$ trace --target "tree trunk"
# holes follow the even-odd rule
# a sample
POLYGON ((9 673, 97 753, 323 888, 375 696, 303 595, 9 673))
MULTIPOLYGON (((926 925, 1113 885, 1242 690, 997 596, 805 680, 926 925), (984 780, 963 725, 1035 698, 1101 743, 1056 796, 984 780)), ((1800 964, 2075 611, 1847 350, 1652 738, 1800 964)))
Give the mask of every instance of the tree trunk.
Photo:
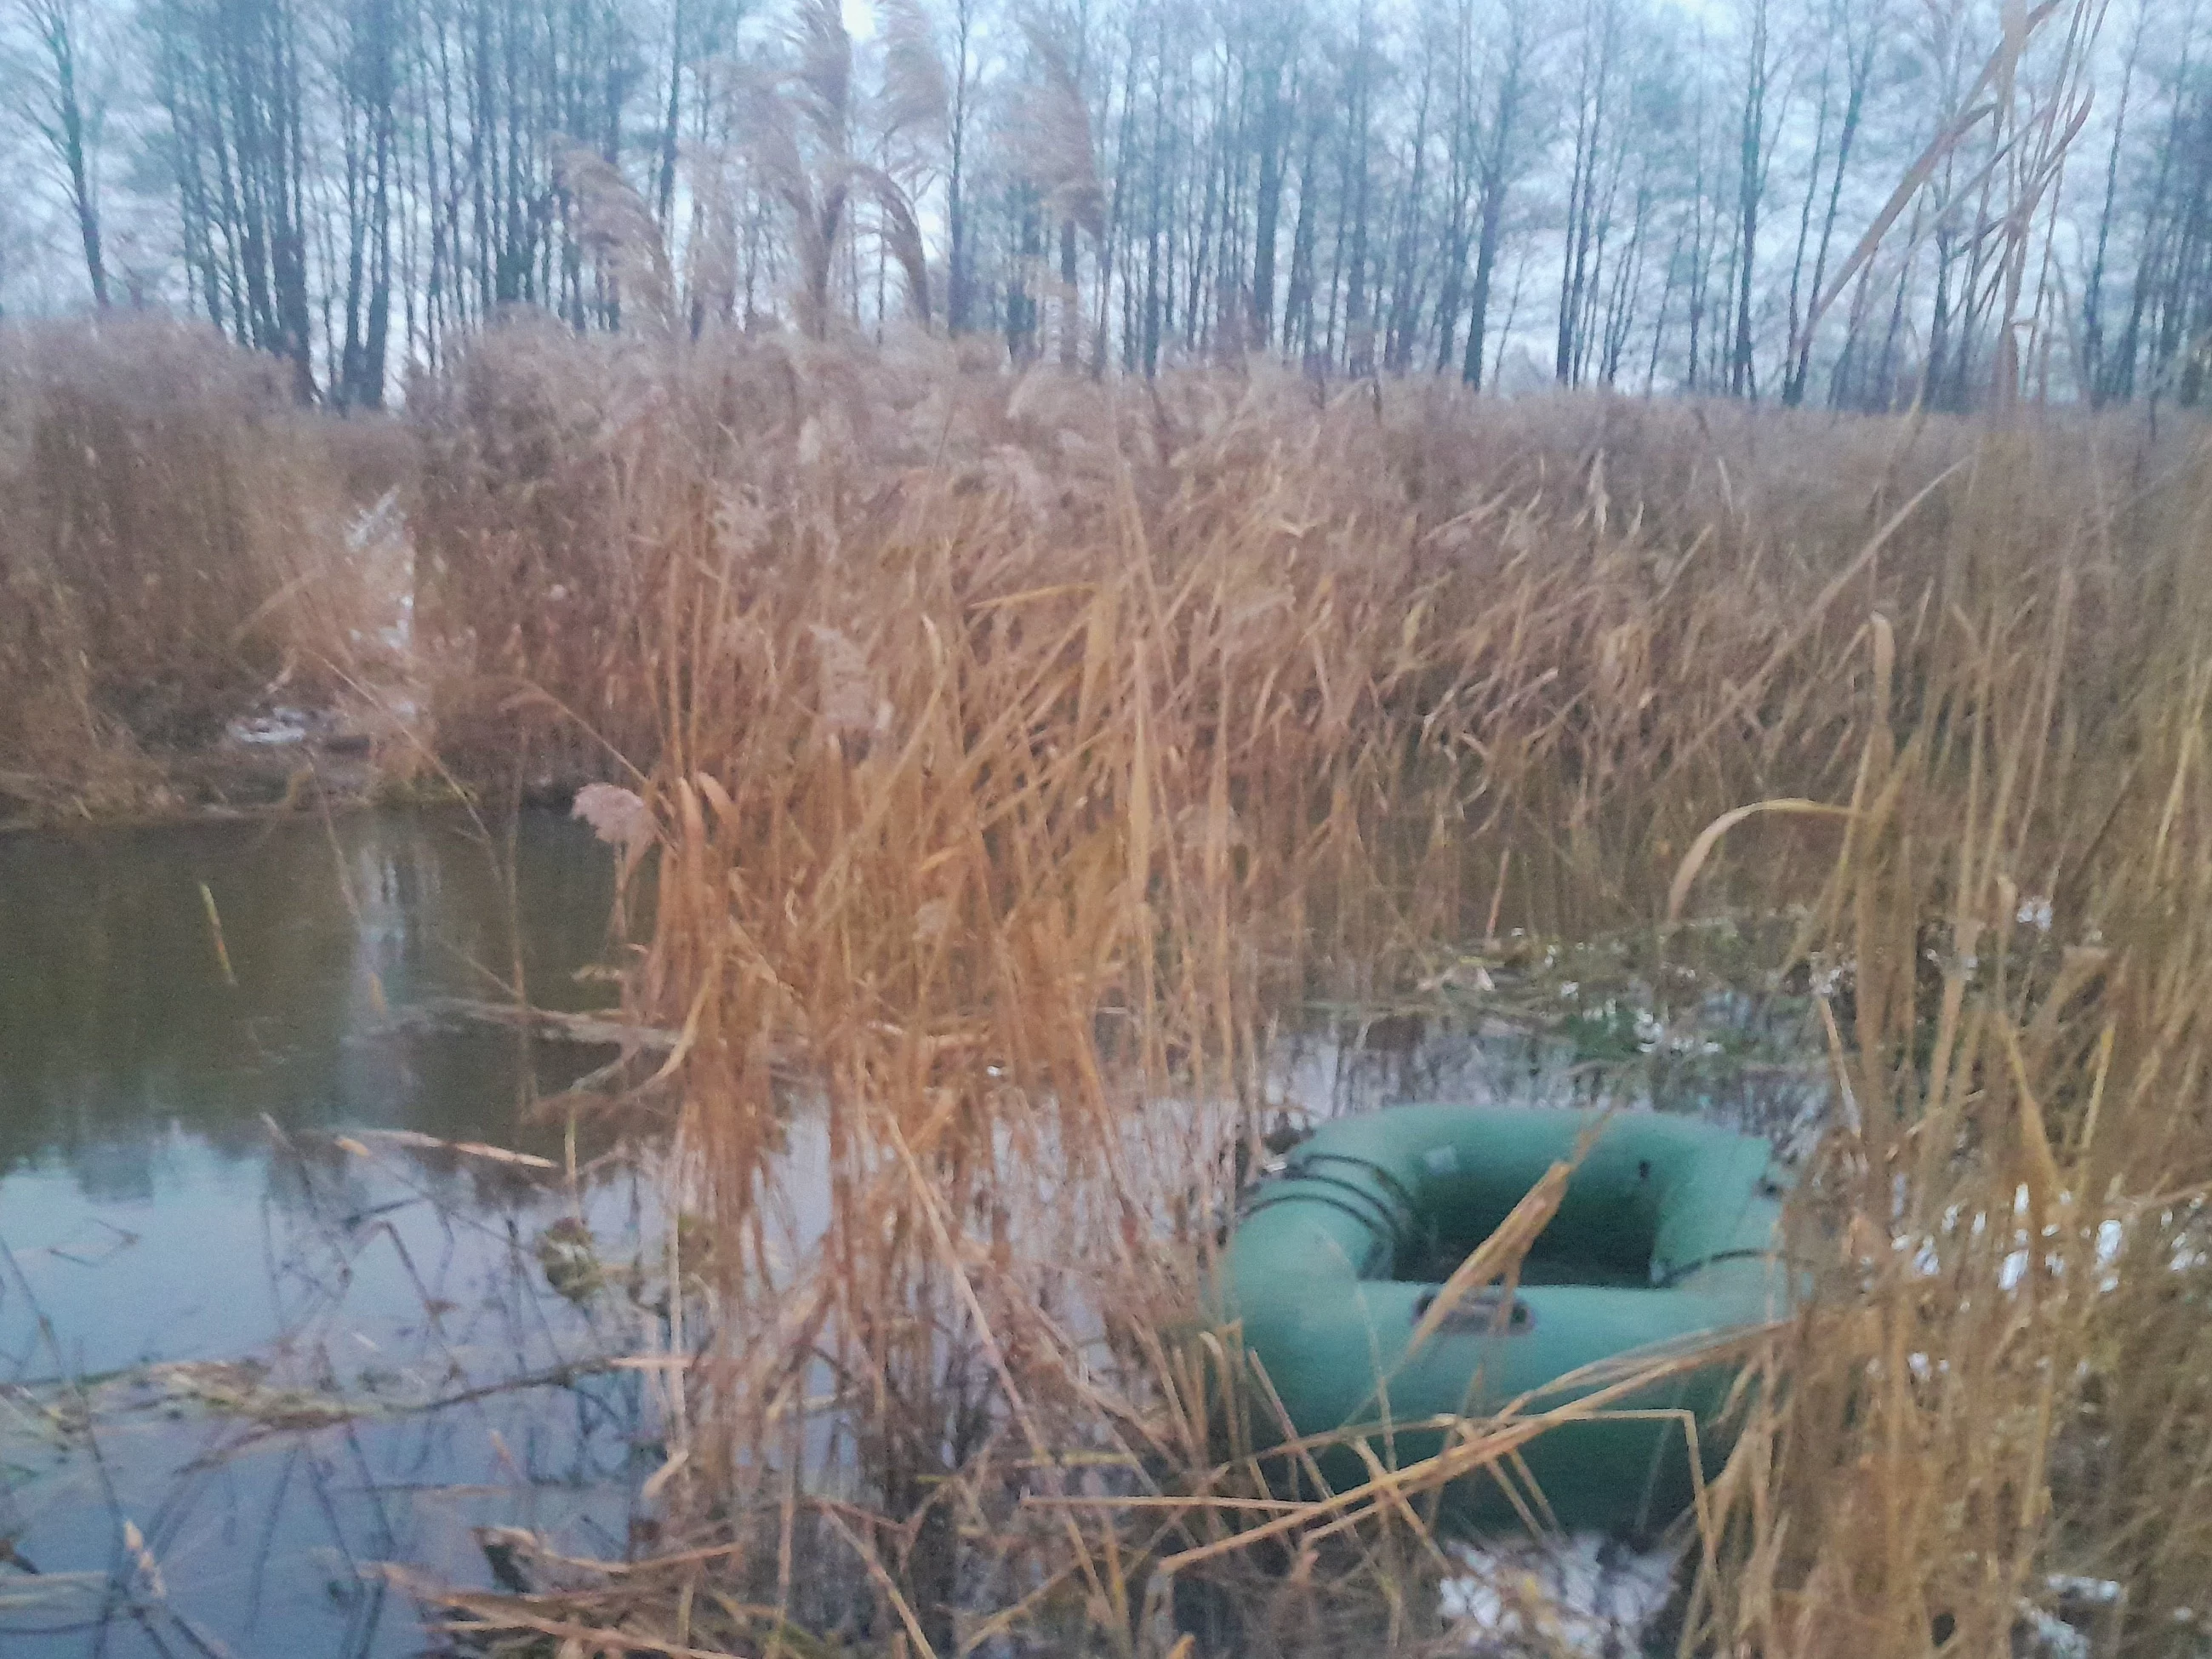
POLYGON ((64 167, 68 195, 95 306, 105 311, 110 302, 96 191, 88 155, 88 118, 79 85, 80 42, 73 0, 31 0, 26 7, 27 19, 42 49, 52 82, 35 123, 64 167))

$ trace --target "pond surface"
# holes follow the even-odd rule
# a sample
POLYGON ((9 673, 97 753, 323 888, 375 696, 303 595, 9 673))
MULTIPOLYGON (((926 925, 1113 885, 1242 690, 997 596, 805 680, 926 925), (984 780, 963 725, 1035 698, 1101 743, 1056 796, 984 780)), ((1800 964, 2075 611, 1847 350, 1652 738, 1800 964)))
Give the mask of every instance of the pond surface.
MULTIPOLYGON (((466 816, 388 814, 0 837, 0 1655, 27 1659, 408 1656, 436 1643, 385 1565, 489 1588, 509 1569, 494 1528, 529 1528, 568 1553, 622 1557, 648 1534, 633 1505, 642 1479, 661 1465, 647 1370, 605 1364, 659 1338, 651 1271, 628 1272, 658 1215, 652 1173, 635 1156, 602 1156, 544 1103, 613 1053, 481 1017, 519 1003, 583 1015, 611 1001, 613 858, 581 825, 546 815, 488 836, 466 816)), ((1490 1000, 1412 1017, 1319 1011, 1283 1039, 1267 1092, 1292 1115, 1322 1117, 1410 1098, 1613 1103, 1705 1112, 1770 1133, 1811 1119, 1825 1085, 1767 1007, 1718 994, 1662 1020, 1632 967, 1592 958, 1465 969, 1490 1000)), ((793 1259, 821 1229, 828 1155, 815 1117, 796 1114, 788 1152, 793 1259)))
POLYGON ((647 1195, 632 1166, 611 1159, 569 1178, 571 1152, 561 1118, 527 1109, 611 1054, 488 1024, 410 1017, 455 998, 582 1011, 606 1003, 612 859, 580 826, 541 816, 489 838, 465 816, 380 815, 0 837, 0 1648, 9 1655, 403 1655, 426 1644, 412 1602, 385 1584, 377 1562, 413 1563, 446 1578, 489 1583, 477 1527, 546 1527, 583 1550, 623 1553, 634 1465, 653 1466, 637 1375, 588 1364, 623 1346, 605 1297, 563 1297, 549 1280, 545 1237, 637 1237, 647 1195))

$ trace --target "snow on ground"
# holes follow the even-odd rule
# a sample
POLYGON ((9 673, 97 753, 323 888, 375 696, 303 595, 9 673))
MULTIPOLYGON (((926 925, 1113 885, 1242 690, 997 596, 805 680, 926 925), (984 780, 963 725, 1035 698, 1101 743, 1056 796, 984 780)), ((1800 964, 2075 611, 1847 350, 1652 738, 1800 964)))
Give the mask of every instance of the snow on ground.
MULTIPOLYGON (((1471 1656, 1543 1655, 1552 1659, 1626 1659, 1642 1651, 1645 1632, 1668 1602, 1680 1552, 1666 1548, 1640 1552, 1602 1534, 1585 1533, 1553 1540, 1522 1540, 1446 1546, 1464 1571, 1443 1581, 1439 1607, 1454 1649, 1471 1656)), ((2036 1659, 2088 1659, 2098 1645, 2090 1628, 2117 1611, 2124 1593, 2118 1583, 2096 1578, 2055 1574, 2045 1582, 2048 1607, 2024 1599, 2019 1606, 2013 1651, 2036 1659)))
POLYGON ((1440 1609, 1455 1641, 1470 1653, 1531 1651, 1607 1659, 1639 1652, 1642 1632, 1668 1601, 1679 1552, 1666 1548, 1640 1552, 1602 1534, 1583 1533, 1556 1540, 1525 1540, 1449 1546, 1466 1571, 1446 1579, 1440 1588, 1440 1609))

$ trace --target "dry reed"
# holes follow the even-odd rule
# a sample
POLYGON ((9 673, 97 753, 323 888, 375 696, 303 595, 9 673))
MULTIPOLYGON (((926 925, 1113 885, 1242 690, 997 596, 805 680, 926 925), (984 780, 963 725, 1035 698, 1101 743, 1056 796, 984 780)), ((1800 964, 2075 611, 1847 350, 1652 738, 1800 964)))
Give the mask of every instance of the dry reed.
POLYGON ((2129 1651, 2191 1651, 2212 1568, 2203 1184, 2212 1181, 2212 790, 2204 758, 2212 677, 2212 480, 2199 440, 2059 419, 2002 428, 1580 399, 1493 405, 1399 386, 1336 397, 1255 373, 1127 387, 964 374, 919 343, 867 362, 788 342, 618 349, 513 339, 481 345, 434 416, 424 544, 439 549, 441 628, 476 652, 471 743, 512 751, 514 721, 638 785, 653 819, 653 939, 629 989, 633 1017, 679 1034, 645 1089, 673 1104, 703 1226, 671 1233, 698 1291, 665 1356, 672 1454, 652 1496, 719 1535, 663 1563, 577 1570, 597 1597, 513 1626, 647 1651, 798 1652, 830 1635, 885 1650, 1182 1653, 1174 1620, 1243 1650, 1418 1650, 1435 1638, 1427 1494, 1469 1470, 1511 1478, 1513 1447, 1548 1418, 1468 1425, 1442 1460, 1289 1508, 1262 1455, 1266 1387, 1193 1313, 1237 1160, 1276 1109, 1267 1036, 1308 1001, 1413 997, 1442 953, 1510 929, 1566 939, 1638 929, 1696 984, 1699 915, 1781 920, 1794 941, 1760 968, 1808 991, 1834 1075, 1834 1118, 1792 1224, 1818 1303, 1754 1340, 1736 1449, 1698 1510, 1682 1650, 1878 1656, 2001 1651, 2060 1571, 2112 1580, 2129 1651))
MULTIPOLYGON (((9 331, 0 340, 0 794, 42 812, 134 811, 162 799, 161 756, 203 747, 274 687, 298 703, 329 697, 359 663, 369 603, 362 574, 345 555, 345 500, 322 427, 290 408, 268 362, 190 325, 140 318, 9 331)), ((356 466, 365 481, 391 471, 389 442, 383 460, 356 466)))

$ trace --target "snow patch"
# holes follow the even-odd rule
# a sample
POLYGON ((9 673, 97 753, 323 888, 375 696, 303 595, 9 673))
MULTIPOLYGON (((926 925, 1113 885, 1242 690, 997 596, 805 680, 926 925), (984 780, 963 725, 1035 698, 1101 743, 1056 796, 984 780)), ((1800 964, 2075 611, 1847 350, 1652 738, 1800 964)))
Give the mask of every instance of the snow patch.
POLYGON ((304 711, 281 706, 266 716, 238 720, 229 724, 227 735, 235 743, 251 746, 283 746, 303 744, 309 735, 311 719, 304 711))
POLYGON ((1670 1593, 1679 1552, 1663 1549, 1640 1553, 1604 1534, 1587 1532, 1553 1540, 1533 1540, 1449 1547, 1466 1571, 1445 1579, 1440 1586, 1440 1607, 1455 1649, 1471 1653, 1493 1651, 1502 1644, 1533 1644, 1554 1654, 1601 1656, 1637 1650, 1641 1631, 1664 1607, 1670 1593))

